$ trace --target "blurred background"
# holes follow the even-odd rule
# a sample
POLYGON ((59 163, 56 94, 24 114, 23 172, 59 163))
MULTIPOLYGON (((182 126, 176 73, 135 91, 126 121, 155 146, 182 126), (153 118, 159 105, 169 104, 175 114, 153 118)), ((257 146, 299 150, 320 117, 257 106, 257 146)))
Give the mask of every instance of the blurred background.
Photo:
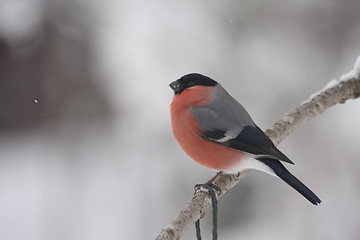
MULTIPOLYGON (((171 133, 169 107, 173 94, 167 84, 187 73, 199 72, 218 80, 233 96, 243 104, 261 128, 265 130, 291 109, 325 86, 330 81, 351 70, 360 49, 360 1, 279 1, 152 1, 108 0, 103 1, 59 0, 0 0, 0 239, 9 240, 67 239, 72 240, 154 239, 192 197, 194 184, 205 182, 215 173, 200 166, 185 155, 175 141, 171 133)), ((280 147, 297 165, 287 167, 316 193, 324 202, 316 208, 288 186, 277 179, 254 170, 219 202, 219 239, 360 239, 360 203, 360 160, 360 99, 333 107, 304 126, 285 140, 280 147)), ((202 222, 203 237, 208 240, 212 231, 209 212, 202 222)), ((182 239, 195 239, 194 229, 190 229, 182 239)))

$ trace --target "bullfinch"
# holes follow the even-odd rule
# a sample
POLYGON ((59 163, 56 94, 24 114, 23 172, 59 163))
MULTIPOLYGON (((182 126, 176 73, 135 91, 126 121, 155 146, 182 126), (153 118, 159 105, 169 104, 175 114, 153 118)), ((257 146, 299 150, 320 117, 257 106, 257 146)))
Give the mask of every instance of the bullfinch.
POLYGON ((321 203, 320 199, 307 187, 287 170, 281 162, 294 163, 280 151, 260 128, 256 125, 242 105, 238 102, 216 81, 208 77, 195 73, 191 73, 180 78, 169 85, 175 93, 171 105, 171 123, 174 136, 184 151, 194 160, 205 167, 218 171, 229 173, 237 173, 247 169, 256 169, 277 177, 283 180, 306 198, 314 205, 321 203))

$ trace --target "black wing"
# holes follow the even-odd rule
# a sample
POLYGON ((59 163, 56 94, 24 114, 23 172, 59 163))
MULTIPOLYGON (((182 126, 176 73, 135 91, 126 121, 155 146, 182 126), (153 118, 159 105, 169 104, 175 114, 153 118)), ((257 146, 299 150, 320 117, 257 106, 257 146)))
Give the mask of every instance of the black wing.
POLYGON ((293 164, 295 164, 279 150, 275 147, 273 143, 269 138, 259 127, 245 126, 241 132, 235 137, 227 140, 226 131, 220 130, 206 131, 202 137, 207 140, 210 141, 227 146, 227 147, 257 155, 265 155, 272 158, 293 164))

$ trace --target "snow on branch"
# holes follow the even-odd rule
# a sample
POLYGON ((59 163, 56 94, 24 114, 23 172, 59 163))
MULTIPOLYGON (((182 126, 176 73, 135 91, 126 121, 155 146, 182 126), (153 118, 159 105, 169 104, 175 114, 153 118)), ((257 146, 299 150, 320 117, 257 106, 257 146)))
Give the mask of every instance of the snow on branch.
MULTIPOLYGON (((345 74, 338 80, 332 80, 320 91, 315 93, 307 100, 302 103, 296 108, 290 111, 269 129, 264 132, 272 139, 276 146, 289 135, 312 118, 320 114, 333 105, 340 103, 345 103, 346 100, 360 98, 360 55, 356 61, 354 68, 349 72, 345 74)), ((200 218, 204 216, 205 212, 211 205, 211 199, 209 193, 205 191, 198 191, 193 197, 174 219, 171 223, 164 228, 155 240, 161 240, 180 239, 185 232, 200 218)), ((221 174, 214 182, 221 190, 221 194, 218 195, 218 199, 227 192, 243 178, 251 170, 247 170, 235 175, 221 174)))

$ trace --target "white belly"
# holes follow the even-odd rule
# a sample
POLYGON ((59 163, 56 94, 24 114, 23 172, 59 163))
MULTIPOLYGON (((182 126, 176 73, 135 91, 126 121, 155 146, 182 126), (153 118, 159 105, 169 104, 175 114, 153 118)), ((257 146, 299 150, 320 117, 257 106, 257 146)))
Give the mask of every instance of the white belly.
POLYGON ((273 170, 268 166, 260 161, 253 158, 254 155, 252 154, 248 154, 248 156, 244 158, 237 164, 227 169, 223 170, 226 173, 237 173, 243 171, 247 169, 255 169, 269 174, 273 176, 277 176, 273 170))

